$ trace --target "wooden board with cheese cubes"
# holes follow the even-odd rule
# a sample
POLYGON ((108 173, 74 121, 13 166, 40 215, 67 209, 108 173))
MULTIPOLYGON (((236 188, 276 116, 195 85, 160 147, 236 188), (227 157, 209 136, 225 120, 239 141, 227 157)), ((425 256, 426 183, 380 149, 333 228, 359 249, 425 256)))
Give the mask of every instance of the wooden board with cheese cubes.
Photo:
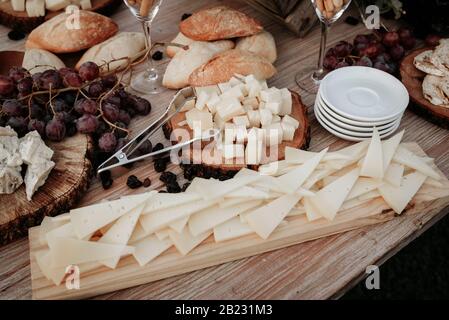
POLYGON ((54 218, 46 217, 41 226, 30 229, 30 251, 33 299, 58 299, 88 297, 137 285, 250 256, 368 225, 399 219, 397 215, 409 215, 425 210, 438 201, 449 202, 449 181, 416 143, 402 141, 404 131, 382 142, 376 129, 373 138, 336 151, 312 152, 286 147, 285 159, 260 166, 257 171, 243 167, 233 179, 225 181, 195 178, 185 193, 175 194, 151 192, 135 195, 72 210, 68 213, 54 218), (67 273, 80 275, 80 290, 66 289, 67 273))
POLYGON ((69 5, 74 5, 83 10, 91 10, 96 12, 105 13, 111 12, 121 4, 122 0, 0 0, 0 24, 2 24, 12 28, 18 28, 21 30, 29 32, 43 22, 50 19, 64 11, 69 5))
MULTIPOLYGON (((167 139, 170 139, 169 135, 177 130, 184 129, 190 138, 194 136, 198 126, 202 132, 213 128, 220 129, 222 134, 221 148, 216 147, 221 156, 222 160, 217 163, 216 159, 202 159, 202 165, 223 170, 236 171, 244 167, 256 168, 262 164, 273 161, 273 155, 279 160, 285 159, 285 149, 288 147, 300 149, 307 149, 310 141, 310 130, 306 107, 302 103, 300 95, 285 88, 281 89, 274 87, 269 88, 266 81, 261 81, 250 75, 246 77, 235 75, 229 82, 211 86, 195 88, 196 99, 189 101, 178 114, 171 119, 166 126, 165 131, 167 139), (276 152, 277 156, 272 153, 276 152)), ((180 142, 187 137, 176 134, 171 139, 174 143, 180 142)), ((202 148, 208 147, 208 143, 203 143, 202 148)), ((189 160, 193 160, 193 152, 191 152, 189 160)))

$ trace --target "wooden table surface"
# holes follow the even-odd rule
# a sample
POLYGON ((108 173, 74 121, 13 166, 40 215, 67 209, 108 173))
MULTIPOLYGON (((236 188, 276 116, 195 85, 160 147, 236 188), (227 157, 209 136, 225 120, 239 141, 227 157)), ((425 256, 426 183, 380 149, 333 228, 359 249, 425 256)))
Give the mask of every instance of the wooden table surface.
MULTIPOLYGON (((363 278, 367 265, 380 265, 445 215, 449 208, 443 208, 429 213, 397 218, 387 223, 360 229, 209 268, 97 297, 99 299, 314 299, 337 298, 363 278)), ((165 0, 154 26, 153 36, 156 41, 168 41, 176 35, 178 22, 183 13, 191 12, 206 5, 226 3, 260 19, 267 30, 275 34, 279 55, 276 65, 279 73, 269 82, 272 86, 287 87, 300 93, 306 105, 312 106, 315 97, 300 91, 293 79, 297 69, 303 65, 316 63, 319 44, 319 28, 315 28, 305 39, 297 39, 290 33, 238 0, 214 1, 165 0)), ((28 239, 23 239, 0 248, 0 299, 31 299, 31 290, 28 239)), ((400 127, 406 130, 404 141, 416 141, 430 156, 435 158, 439 168, 449 177, 449 132, 407 111, 400 127)), ((127 172, 115 179, 112 189, 104 191, 99 183, 94 181, 79 205, 83 205, 132 193, 125 185, 126 178, 131 173, 127 172)), ((350 144, 327 133, 317 122, 310 107, 309 112, 312 128, 311 150, 320 150, 326 147, 339 148, 350 144)), ((361 24, 355 27, 337 21, 329 34, 329 46, 343 39, 352 40, 356 34, 367 32, 361 24)), ((151 99, 153 106, 152 116, 134 122, 132 127, 135 131, 142 128, 161 113, 174 92, 169 90, 151 99)), ((113 17, 123 31, 140 31, 140 26, 123 6, 113 17)), ((147 162, 138 165, 131 172, 142 178, 152 177, 154 189, 161 186, 152 164, 147 162)), ((24 41, 14 42, 7 38, 7 29, 0 25, 0 50, 23 50, 24 41)), ((168 169, 180 173, 179 168, 172 166, 168 169)))

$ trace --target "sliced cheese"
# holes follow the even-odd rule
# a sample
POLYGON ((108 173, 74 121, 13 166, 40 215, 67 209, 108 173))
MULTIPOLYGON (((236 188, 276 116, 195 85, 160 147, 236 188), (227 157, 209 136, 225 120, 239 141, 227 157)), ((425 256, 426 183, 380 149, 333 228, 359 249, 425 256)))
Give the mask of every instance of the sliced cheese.
POLYGON ((134 243, 150 235, 146 232, 141 225, 140 221, 139 223, 137 223, 129 240, 128 243, 132 245, 134 243))
POLYGON ((212 207, 208 209, 201 211, 191 216, 188 223, 190 233, 194 236, 197 236, 233 218, 246 211, 256 207, 262 204, 262 200, 252 200, 247 202, 230 207, 225 208, 221 208, 217 206, 212 207))
POLYGON ((390 164, 387 169, 384 176, 384 181, 392 185, 392 186, 399 187, 401 183, 405 168, 404 166, 396 163, 390 163, 390 164))
MULTIPOLYGON (((286 146, 285 151, 285 161, 288 163, 293 165, 302 164, 316 156, 319 153, 307 151, 286 146)), ((327 152, 322 160, 323 162, 337 160, 350 160, 350 157, 347 155, 341 154, 338 152, 327 152)))
POLYGON ((101 261, 133 253, 134 248, 124 245, 117 245, 67 238, 51 238, 48 244, 51 251, 51 267, 65 267, 70 265, 74 265, 91 262, 101 261))
POLYGON ((47 241, 46 237, 47 233, 64 225, 70 222, 70 220, 54 220, 52 217, 46 216, 43 220, 39 228, 39 240, 42 245, 46 245, 47 241))
POLYGON ((393 157, 396 152, 399 145, 402 140, 405 131, 403 130, 394 136, 389 139, 382 142, 383 165, 384 170, 388 169, 393 157))
POLYGON ((427 177, 423 173, 419 172, 414 172, 403 177, 400 187, 395 187, 389 184, 385 184, 379 187, 378 189, 383 198, 387 203, 397 214, 401 214, 411 200, 421 187, 427 177))
POLYGON ((269 198, 269 194, 265 192, 249 186, 245 186, 241 188, 231 192, 226 195, 225 198, 232 199, 242 199, 240 198, 247 199, 265 199, 269 198))
MULTIPOLYGON (((25 0, 11 0, 11 5, 14 11, 25 11, 25 0)), ((64 0, 58 0, 61 1, 66 1, 64 0)), ((48 1, 50 0, 46 0, 48 1)))
POLYGON ((201 196, 190 189, 189 190, 191 191, 187 192, 174 194, 168 193, 157 193, 152 196, 151 201, 147 202, 142 214, 144 215, 153 212, 182 205, 196 201, 200 200, 201 196))
POLYGON ((310 222, 323 218, 323 217, 315 207, 309 198, 304 198, 302 201, 302 202, 304 206, 304 210, 305 210, 308 221, 310 222))
POLYGON ((169 237, 169 234, 170 228, 165 228, 167 229, 163 229, 155 232, 156 237, 160 240, 161 240, 165 239, 169 237))
POLYGON ((318 210, 319 214, 329 220, 333 220, 335 216, 351 191, 359 176, 359 169, 354 169, 354 170, 325 187, 316 193, 314 197, 309 197, 310 201, 314 207, 318 210))
POLYGON ((174 243, 168 238, 162 239, 158 239, 155 235, 151 235, 141 240, 135 244, 135 249, 133 255, 135 259, 139 264, 140 266, 144 266, 170 248, 174 243))
POLYGON ((266 205, 252 211, 246 215, 245 219, 249 226, 253 230, 263 239, 267 239, 270 235, 279 225, 298 202, 301 198, 301 196, 296 194, 287 194, 271 202, 266 205))
POLYGON ((252 229, 246 224, 240 221, 239 217, 235 217, 215 227, 213 231, 214 235, 215 242, 220 242, 229 240, 237 238, 253 233, 252 229))
MULTIPOLYGON (((179 233, 181 233, 187 224, 189 219, 189 216, 186 216, 186 217, 179 219, 169 224, 169 229, 173 230, 179 233)), ((162 231, 161 229, 160 231, 162 231)))
POLYGON ((229 180, 223 181, 217 181, 214 183, 208 184, 207 187, 204 185, 199 185, 197 189, 200 195, 202 195, 203 199, 208 200, 214 200, 225 196, 225 195, 261 179, 262 175, 253 175, 249 176, 235 177, 229 180))
POLYGON ((360 196, 369 192, 375 190, 381 185, 382 185, 382 181, 377 179, 363 177, 359 177, 347 197, 346 200, 350 200, 360 196))
POLYGON ((182 255, 186 255, 192 250, 209 237, 212 233, 212 231, 207 231, 195 237, 190 233, 189 228, 184 228, 183 233, 178 233, 173 231, 169 231, 169 236, 176 248, 182 255))
POLYGON ((384 173, 382 143, 377 128, 374 127, 373 131, 373 135, 366 155, 362 163, 360 171, 360 175, 362 176, 380 179, 383 178, 384 173))
POLYGON ((417 156, 405 148, 404 146, 400 145, 397 150, 393 158, 394 161, 416 170, 422 173, 427 176, 432 178, 436 180, 440 180, 441 176, 428 164, 420 157, 417 156))

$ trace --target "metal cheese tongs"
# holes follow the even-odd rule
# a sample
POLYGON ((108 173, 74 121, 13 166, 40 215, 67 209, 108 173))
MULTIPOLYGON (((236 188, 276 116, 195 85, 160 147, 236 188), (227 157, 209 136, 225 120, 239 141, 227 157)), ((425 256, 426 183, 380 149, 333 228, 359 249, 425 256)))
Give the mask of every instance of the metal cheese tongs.
POLYGON ((205 132, 199 136, 184 142, 153 152, 133 157, 132 156, 142 144, 146 141, 160 128, 179 112, 186 103, 196 98, 195 90, 190 86, 179 91, 174 97, 170 103, 164 114, 118 151, 98 167, 97 172, 99 174, 105 171, 121 166, 142 160, 148 158, 168 153, 174 150, 180 149, 193 143, 200 140, 208 140, 217 137, 221 132, 217 129, 212 129, 205 132))

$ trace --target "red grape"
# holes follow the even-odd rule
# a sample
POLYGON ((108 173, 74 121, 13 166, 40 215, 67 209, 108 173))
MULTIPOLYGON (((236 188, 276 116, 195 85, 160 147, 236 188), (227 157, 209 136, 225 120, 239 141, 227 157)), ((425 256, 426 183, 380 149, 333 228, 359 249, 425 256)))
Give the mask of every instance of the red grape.
POLYGON ((334 70, 336 66, 338 63, 338 59, 334 56, 328 56, 324 58, 323 64, 324 68, 325 68, 329 70, 334 70))
POLYGON ((105 92, 105 89, 101 81, 95 81, 89 85, 88 92, 91 97, 98 98, 101 94, 105 92))
POLYGON ((83 82, 80 76, 75 72, 67 72, 63 77, 63 82, 64 86, 68 87, 79 88, 83 85, 83 82))
POLYGON ((118 119, 119 121, 125 123, 123 124, 129 125, 131 121, 131 117, 130 117, 129 113, 124 110, 120 110, 119 112, 118 119))
POLYGON ((151 106, 150 102, 143 98, 139 97, 134 97, 134 108, 137 113, 141 115, 148 115, 151 111, 151 106))
POLYGON ((382 43, 388 47, 392 47, 398 44, 400 39, 398 33, 393 31, 390 31, 385 34, 383 38, 382 43))
POLYGON ((104 122, 103 120, 99 120, 99 123, 97 128, 95 132, 96 134, 100 136, 108 130, 110 129, 109 125, 104 122))
POLYGON ((365 50, 368 45, 368 44, 363 43, 359 43, 355 45, 353 51, 354 55, 359 56, 361 56, 363 51, 365 50))
POLYGON ((120 107, 121 103, 121 100, 119 96, 113 95, 109 95, 104 99, 104 103, 105 102, 118 106, 116 107, 120 107))
POLYGON ((333 48, 329 48, 325 55, 326 56, 336 56, 335 49, 333 48))
POLYGON ((79 71, 78 69, 79 74, 84 81, 92 81, 97 78, 98 78, 100 71, 98 65, 93 62, 85 62, 80 66, 79 71))
POLYGON ((109 88, 109 89, 114 87, 116 84, 118 80, 116 75, 112 74, 107 76, 106 76, 101 79, 102 83, 103 83, 104 87, 109 88))
POLYGON ((370 42, 370 38, 366 35, 360 34, 361 35, 357 35, 354 40, 354 45, 361 44, 368 44, 370 42))
POLYGON ((17 90, 22 94, 27 95, 31 93, 33 88, 33 81, 31 77, 27 77, 18 81, 17 86, 17 90))
POLYGON ((45 130, 46 126, 44 122, 40 120, 35 119, 31 119, 28 124, 28 130, 31 131, 37 131, 41 137, 44 137, 45 135, 45 130))
POLYGON ((24 135, 28 132, 28 121, 26 118, 22 117, 10 117, 6 124, 8 126, 9 126, 16 131, 19 136, 20 137, 24 135))
POLYGON ((393 71, 389 65, 389 64, 384 62, 378 61, 374 63, 374 68, 375 68, 382 71, 392 74, 393 72, 393 71))
POLYGON ((119 140, 118 138, 117 145, 115 151, 117 151, 121 149, 127 144, 129 143, 129 140, 125 138, 120 138, 119 140))
POLYGON ((373 64, 372 60, 368 57, 366 56, 364 56, 360 58, 359 61, 356 62, 355 65, 358 66, 372 67, 373 65, 373 64))
POLYGON ((391 57, 388 53, 383 53, 379 54, 375 59, 375 62, 380 62, 387 63, 391 62, 392 58, 391 57))
POLYGON ((344 57, 348 56, 351 52, 353 48, 353 46, 349 43, 345 41, 340 41, 339 44, 338 42, 334 48, 335 54, 338 57, 344 57))
POLYGON ((5 101, 4 101, 1 109, 3 113, 7 115, 7 116, 14 117, 22 116, 23 114, 23 105, 16 100, 7 100, 5 101))
POLYGON ((58 70, 58 71, 62 79, 63 78, 67 75, 67 74, 75 72, 75 73, 77 72, 73 69, 68 67, 64 67, 58 70))
POLYGON ((45 110, 39 105, 33 102, 30 106, 30 118, 33 119, 39 119, 43 118, 45 114, 45 110))
POLYGON ((9 77, 16 83, 29 75, 28 71, 25 68, 16 66, 14 67, 12 67, 9 71, 9 77))
POLYGON ((104 117, 109 121, 113 123, 119 120, 119 110, 117 106, 107 103, 105 103, 102 105, 102 109, 104 117))
POLYGON ((408 50, 413 49, 415 47, 416 43, 416 39, 412 37, 408 38, 401 39, 401 43, 404 48, 408 50))
MULTIPOLYGON (((125 138, 127 136, 127 132, 123 130, 118 129, 113 132, 115 133, 117 138, 125 138)), ((124 123, 120 122, 116 122, 115 125, 120 128, 126 129, 127 127, 124 123)))
POLYGON ((56 112, 69 111, 70 109, 69 105, 62 99, 58 97, 59 98, 53 99, 52 103, 53 109, 56 112))
POLYGON ((117 145, 117 139, 113 133, 111 132, 106 132, 108 133, 104 133, 100 138, 98 143, 101 150, 105 152, 111 152, 115 150, 117 145))
POLYGON ((13 80, 9 77, 1 75, 0 76, 0 95, 7 96, 13 93, 15 87, 14 84, 13 80))
POLYGON ((336 65, 335 69, 337 69, 349 66, 351 65, 346 61, 341 61, 336 65))
POLYGON ((406 28, 401 28, 398 30, 398 34, 401 40, 411 38, 413 37, 413 33, 410 29, 406 28))
POLYGON ((77 120, 76 124, 78 132, 82 133, 86 133, 86 134, 95 132, 99 124, 99 121, 94 115, 86 114, 77 120))
POLYGON ((398 61, 399 61, 404 57, 405 53, 405 49, 400 45, 395 45, 397 46, 392 47, 389 52, 393 60, 398 61))
POLYGON ((48 122, 46 126, 45 131, 47 138, 53 141, 61 141, 64 139, 66 132, 66 126, 65 126, 64 122, 59 119, 55 118, 48 122))
POLYGON ((429 34, 425 39, 425 42, 427 46, 429 46, 433 47, 438 45, 441 39, 441 37, 437 35, 433 34, 429 34))
POLYGON ((79 99, 75 104, 74 108, 77 113, 82 114, 96 114, 98 110, 97 105, 97 104, 94 100, 88 99, 79 99))
POLYGON ((41 76, 39 78, 39 87, 46 90, 53 89, 58 89, 62 87, 62 80, 58 72, 54 70, 48 70, 43 72, 41 76))

